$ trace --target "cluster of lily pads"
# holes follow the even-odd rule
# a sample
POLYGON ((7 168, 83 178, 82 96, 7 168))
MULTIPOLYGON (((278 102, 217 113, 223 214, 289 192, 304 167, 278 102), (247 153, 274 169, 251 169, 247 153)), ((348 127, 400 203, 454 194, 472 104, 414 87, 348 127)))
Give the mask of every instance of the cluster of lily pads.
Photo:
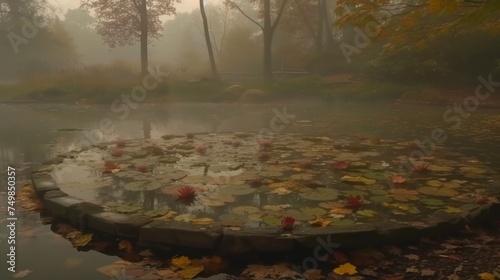
MULTIPOLYGON (((253 227, 280 226, 287 231, 296 226, 334 226, 395 220, 418 226, 426 224, 426 217, 435 212, 460 213, 479 203, 486 203, 491 195, 490 181, 496 174, 477 160, 440 147, 430 156, 413 161, 407 156, 419 146, 414 141, 402 142, 364 137, 337 139, 289 134, 278 135, 273 138, 261 139, 255 134, 245 133, 226 133, 177 136, 166 135, 159 139, 122 140, 95 148, 102 155, 103 161, 99 163, 87 162, 99 169, 104 177, 112 178, 113 189, 120 197, 119 202, 106 204, 112 209, 124 213, 146 213, 158 219, 171 219, 199 224, 218 223, 225 226, 253 227), (411 175, 398 173, 398 166, 409 161, 415 169, 411 175), (154 193, 149 198, 153 202, 148 204, 143 193, 154 193)), ((89 150, 80 153, 93 152, 89 150)))

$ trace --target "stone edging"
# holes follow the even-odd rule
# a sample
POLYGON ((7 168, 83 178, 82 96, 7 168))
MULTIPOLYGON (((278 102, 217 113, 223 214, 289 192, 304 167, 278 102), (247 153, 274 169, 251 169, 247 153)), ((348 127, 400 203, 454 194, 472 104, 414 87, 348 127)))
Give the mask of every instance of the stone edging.
MULTIPOLYGON (((426 237, 450 234, 464 228, 466 223, 480 222, 496 215, 500 215, 500 204, 472 205, 460 215, 454 215, 443 212, 437 212, 430 216, 427 220, 431 226, 425 227, 418 227, 391 221, 383 223, 320 228, 300 227, 295 228, 292 235, 282 236, 283 232, 278 228, 246 228, 236 231, 216 225, 196 226, 187 223, 174 221, 155 221, 151 218, 142 214, 128 215, 112 212, 106 212, 103 207, 66 194, 59 187, 45 167, 32 173, 33 188, 37 196, 43 204, 46 210, 56 217, 67 220, 77 227, 99 231, 118 237, 136 240, 140 246, 155 248, 167 248, 175 246, 214 250, 221 255, 239 254, 249 252, 275 252, 288 251, 299 248, 315 249, 319 246, 328 246, 326 242, 331 246, 354 247, 369 246, 412 241, 422 237, 426 237)), ((69 156, 59 156, 43 164, 46 168, 61 163, 69 156)))

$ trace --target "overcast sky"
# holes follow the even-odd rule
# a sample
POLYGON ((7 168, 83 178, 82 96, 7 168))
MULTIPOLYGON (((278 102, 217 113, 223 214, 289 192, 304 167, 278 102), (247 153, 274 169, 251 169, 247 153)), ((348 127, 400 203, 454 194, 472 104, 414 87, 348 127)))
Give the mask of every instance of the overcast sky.
MULTIPOLYGON (((71 9, 78 8, 80 4, 80 0, 49 0, 56 8, 58 13, 62 15, 69 9, 71 9)), ((200 1, 196 0, 184 0, 180 3, 176 3, 175 6, 177 8, 177 12, 185 12, 190 11, 198 7, 200 1)), ((208 3, 215 2, 213 3, 221 2, 221 0, 207 0, 204 2, 208 3)))

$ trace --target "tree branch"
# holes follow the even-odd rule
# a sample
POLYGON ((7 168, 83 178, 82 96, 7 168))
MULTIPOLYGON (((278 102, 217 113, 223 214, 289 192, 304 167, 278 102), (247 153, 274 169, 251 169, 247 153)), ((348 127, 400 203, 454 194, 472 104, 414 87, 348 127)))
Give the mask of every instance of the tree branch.
POLYGON ((264 30, 264 27, 259 23, 247 15, 237 4, 232 1, 228 1, 228 3, 232 4, 235 7, 248 19, 258 26, 263 30, 264 30))
POLYGON ((271 32, 274 32, 283 14, 284 10, 284 9, 288 1, 289 0, 283 0, 283 2, 280 8, 277 16, 271 27, 271 32))

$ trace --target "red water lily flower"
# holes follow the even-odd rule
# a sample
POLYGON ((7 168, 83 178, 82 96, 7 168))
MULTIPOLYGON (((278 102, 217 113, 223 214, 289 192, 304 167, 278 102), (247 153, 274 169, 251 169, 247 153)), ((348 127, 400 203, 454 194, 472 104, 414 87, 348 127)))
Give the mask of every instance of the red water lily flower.
POLYGON ((265 161, 269 160, 270 156, 270 154, 266 152, 262 152, 258 154, 258 159, 261 161, 265 161))
POLYGON ((289 216, 284 216, 282 219, 282 226, 283 230, 292 230, 295 222, 295 219, 293 217, 289 216))
POLYGON ((186 200, 186 201, 195 199, 196 194, 196 190, 191 186, 182 186, 178 191, 177 198, 181 200, 186 200))
POLYGON ((390 178, 391 182, 395 184, 402 184, 406 182, 408 180, 404 177, 399 175, 395 175, 390 178))
POLYGON ((124 140, 117 140, 116 143, 116 147, 118 148, 122 148, 126 146, 126 141, 124 140))
POLYGON ((268 148, 272 146, 272 140, 268 139, 263 139, 265 140, 261 140, 260 143, 259 143, 262 148, 268 148))
POLYGON ((200 154, 205 154, 206 150, 206 147, 202 146, 199 146, 195 148, 195 151, 200 154))
POLYGON ((123 150, 121 149, 116 149, 112 151, 111 154, 114 157, 121 157, 123 154, 123 150))
POLYGON ((415 171, 422 173, 424 173, 428 171, 429 164, 423 163, 418 163, 414 164, 415 171))
POLYGON ((110 161, 106 161, 104 165, 104 169, 103 172, 106 173, 111 173, 111 171, 118 168, 118 164, 114 162, 110 161))
POLYGON ((348 198, 347 198, 345 202, 346 206, 351 207, 357 209, 362 206, 362 200, 360 196, 358 195, 356 196, 351 196, 348 198))
POLYGON ((139 165, 137 166, 137 170, 143 173, 145 173, 149 171, 149 166, 144 164, 139 165))
POLYGON ((344 161, 334 161, 336 162, 332 163, 331 168, 334 170, 344 170, 348 168, 349 164, 348 162, 344 161))

